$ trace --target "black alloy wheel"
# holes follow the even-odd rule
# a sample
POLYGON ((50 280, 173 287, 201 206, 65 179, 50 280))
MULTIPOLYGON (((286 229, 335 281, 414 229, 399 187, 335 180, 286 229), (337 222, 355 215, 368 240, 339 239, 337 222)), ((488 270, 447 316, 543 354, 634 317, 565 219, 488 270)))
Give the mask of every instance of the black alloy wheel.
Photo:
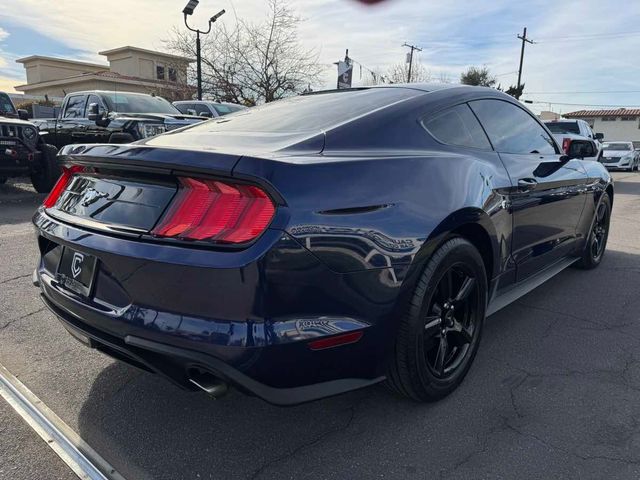
POLYGON ((400 322, 393 355, 390 361, 386 383, 389 388, 402 395, 418 401, 435 401, 454 391, 464 378, 472 363, 479 346, 486 309, 488 284, 484 261, 478 250, 466 239, 455 236, 445 241, 428 259, 408 305, 408 312, 400 322))
POLYGON ((599 261, 603 254, 605 248, 609 225, 609 214, 608 205, 603 202, 601 202, 598 206, 594 223, 592 230, 590 249, 591 255, 594 261, 599 261))
POLYGON ((605 253, 610 224, 611 210, 611 201, 608 194, 604 192, 596 207, 592 226, 581 257, 579 261, 576 265, 581 268, 590 269, 597 267, 600 263, 605 253))
POLYGON ((480 311, 481 298, 473 272, 461 262, 446 270, 441 278, 432 297, 425 322, 424 333, 424 350, 427 364, 434 376, 440 379, 445 379, 452 376, 462 363, 477 332, 476 326, 477 320, 476 312, 480 311))

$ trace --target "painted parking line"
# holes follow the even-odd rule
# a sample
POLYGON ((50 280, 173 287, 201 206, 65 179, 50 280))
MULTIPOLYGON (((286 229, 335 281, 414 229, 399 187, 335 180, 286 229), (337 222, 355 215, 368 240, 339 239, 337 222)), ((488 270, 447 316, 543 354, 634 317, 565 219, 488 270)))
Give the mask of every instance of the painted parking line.
POLYGON ((4 367, 0 363, 0 394, 7 402, 22 418, 72 470, 79 478, 89 480, 125 480, 120 474, 50 409, 32 392, 4 367))

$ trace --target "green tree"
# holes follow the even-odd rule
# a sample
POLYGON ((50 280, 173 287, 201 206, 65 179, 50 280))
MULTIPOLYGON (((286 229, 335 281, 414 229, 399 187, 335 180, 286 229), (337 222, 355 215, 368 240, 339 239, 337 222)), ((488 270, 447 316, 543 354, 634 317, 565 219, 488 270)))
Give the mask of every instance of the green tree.
POLYGON ((492 76, 487 66, 479 67, 471 66, 467 70, 461 74, 460 80, 461 84, 479 86, 494 87, 498 81, 496 79, 493 75, 492 76))

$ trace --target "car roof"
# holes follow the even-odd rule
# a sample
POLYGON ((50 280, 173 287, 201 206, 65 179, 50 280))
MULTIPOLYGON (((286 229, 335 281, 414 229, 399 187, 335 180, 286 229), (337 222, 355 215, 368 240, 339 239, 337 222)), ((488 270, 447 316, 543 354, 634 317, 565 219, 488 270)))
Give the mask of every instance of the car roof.
POLYGON ((87 90, 85 91, 79 91, 71 92, 67 95, 83 95, 96 94, 115 95, 113 94, 122 95, 130 95, 147 96, 165 98, 159 95, 153 95, 144 93, 114 90, 87 90))
POLYGON ((174 104, 196 103, 207 104, 218 105, 222 105, 237 106, 244 107, 244 105, 234 103, 230 102, 219 102, 211 100, 181 100, 172 102, 174 104))
POLYGON ((560 119, 556 119, 544 120, 544 123, 560 123, 558 122, 567 123, 578 123, 579 121, 583 121, 585 120, 577 119, 566 119, 562 118, 560 119))

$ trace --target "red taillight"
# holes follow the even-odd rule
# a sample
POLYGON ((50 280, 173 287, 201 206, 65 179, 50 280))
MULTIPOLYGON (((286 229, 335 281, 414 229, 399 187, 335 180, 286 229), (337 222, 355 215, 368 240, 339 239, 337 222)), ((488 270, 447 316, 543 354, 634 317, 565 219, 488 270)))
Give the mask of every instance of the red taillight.
POLYGON ((563 139, 562 148, 565 154, 568 154, 572 140, 568 138, 565 138, 563 139))
POLYGON ((43 203, 43 208, 49 208, 53 207, 56 203, 58 199, 69 183, 74 174, 78 173, 84 170, 84 167, 75 165, 68 167, 63 167, 63 171, 62 174, 48 195, 45 199, 43 203))
POLYGON ((255 186, 229 183, 221 181, 181 177, 178 193, 160 223, 153 229, 152 234, 159 237, 163 237, 224 243, 245 243, 258 237, 270 223, 275 211, 272 201, 263 190, 255 186))

